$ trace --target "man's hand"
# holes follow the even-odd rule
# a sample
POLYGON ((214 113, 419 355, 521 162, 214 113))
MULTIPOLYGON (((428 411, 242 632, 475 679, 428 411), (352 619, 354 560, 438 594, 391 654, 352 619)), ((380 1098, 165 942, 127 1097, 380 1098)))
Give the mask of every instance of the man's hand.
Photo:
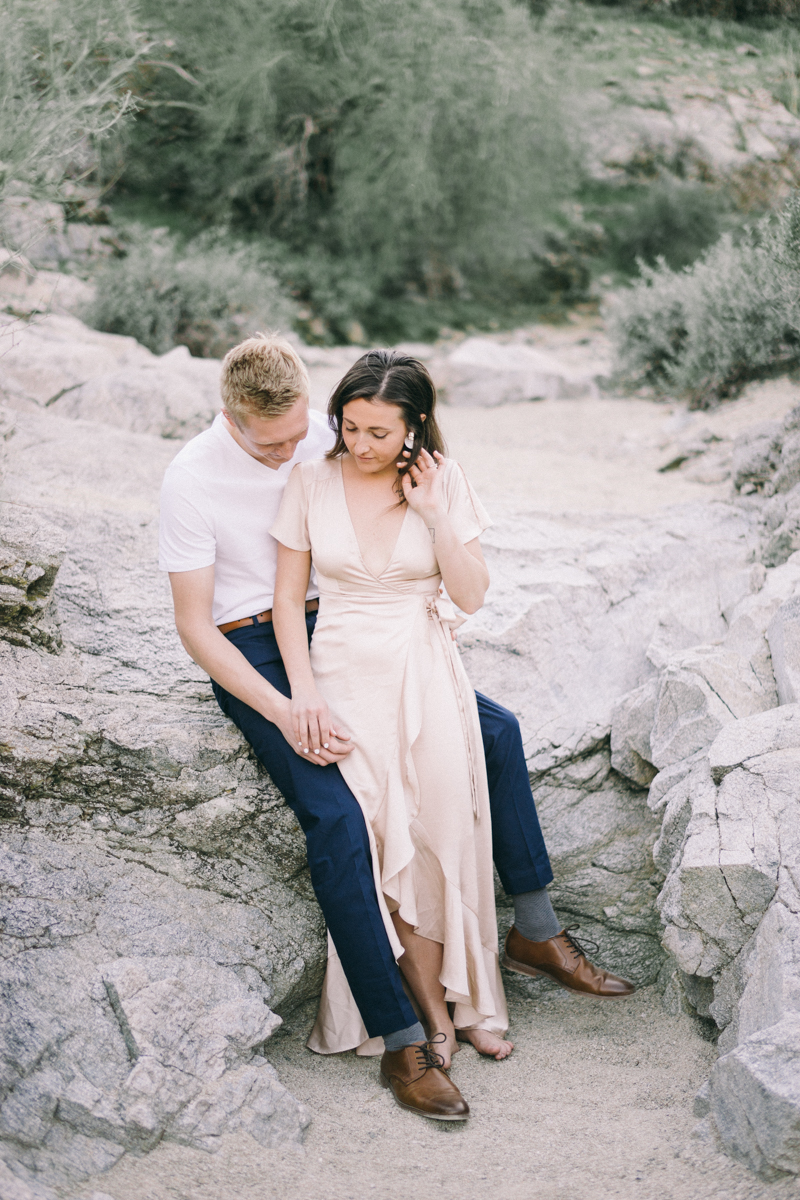
MULTIPOLYGON (((293 711, 293 702, 283 697, 281 707, 270 716, 294 751, 300 756, 318 765, 327 765, 340 762, 354 749, 350 737, 344 730, 331 726, 325 705, 325 719, 327 723, 328 735, 325 739, 327 746, 321 741, 318 723, 317 730, 316 750, 313 738, 307 738, 303 744, 298 735, 298 726, 296 720, 301 715, 299 705, 297 715, 293 711)), ((323 706, 324 701, 317 697, 323 706)))

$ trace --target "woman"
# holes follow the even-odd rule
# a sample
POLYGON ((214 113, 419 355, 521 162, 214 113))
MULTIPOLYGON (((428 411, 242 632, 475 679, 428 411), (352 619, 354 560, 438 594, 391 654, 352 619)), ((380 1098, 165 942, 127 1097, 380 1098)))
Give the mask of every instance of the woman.
MULTIPOLYGON (((379 900, 400 968, 447 1068, 460 1040, 469 1040, 482 1053, 501 1060, 514 1048, 505 1038, 507 1012, 499 970, 488 791, 476 702, 451 634, 458 620, 452 603, 469 614, 481 607, 489 580, 478 538, 490 522, 457 463, 443 457, 443 443, 435 418, 435 388, 422 363, 389 351, 371 351, 355 364, 335 389, 327 411, 338 440, 325 459, 295 466, 272 534, 280 544, 273 614, 275 632, 291 684, 293 724, 303 753, 316 754, 338 722, 352 734, 355 748, 339 768, 364 812, 370 834, 379 900), (320 608, 309 655, 304 606, 312 562, 320 591, 320 608)), ((309 1045, 322 1053, 359 1047, 361 1053, 374 1053, 331 945, 321 1009, 309 1045)))

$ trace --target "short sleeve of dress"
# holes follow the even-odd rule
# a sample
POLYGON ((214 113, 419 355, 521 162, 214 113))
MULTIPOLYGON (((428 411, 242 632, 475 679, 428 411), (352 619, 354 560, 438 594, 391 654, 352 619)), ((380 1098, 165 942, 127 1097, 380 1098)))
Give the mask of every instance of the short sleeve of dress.
POLYGON ((271 535, 279 542, 288 548, 299 551, 308 551, 311 547, 308 530, 308 496, 302 468, 304 464, 297 464, 291 471, 283 496, 277 518, 270 529, 271 535))
POLYGON ((455 531, 460 540, 464 544, 475 539, 492 524, 491 520, 460 465, 453 460, 447 460, 448 475, 445 484, 448 513, 455 531))

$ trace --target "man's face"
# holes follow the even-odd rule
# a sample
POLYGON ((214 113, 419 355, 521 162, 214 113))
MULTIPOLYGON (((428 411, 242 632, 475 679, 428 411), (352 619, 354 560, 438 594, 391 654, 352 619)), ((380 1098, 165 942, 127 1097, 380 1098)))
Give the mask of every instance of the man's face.
POLYGON ((274 470, 293 458, 298 443, 307 437, 309 422, 309 411, 308 398, 303 396, 298 398, 293 406, 288 412, 272 418, 253 416, 235 418, 224 408, 223 412, 228 430, 236 441, 245 451, 262 464, 274 470))

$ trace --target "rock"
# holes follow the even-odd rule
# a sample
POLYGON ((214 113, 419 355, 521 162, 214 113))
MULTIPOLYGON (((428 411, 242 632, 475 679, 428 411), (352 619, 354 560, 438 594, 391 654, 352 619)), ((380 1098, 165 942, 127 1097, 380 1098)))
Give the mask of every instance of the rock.
MULTIPOLYGON (((226 966, 189 954, 102 958, 102 946, 73 922, 71 943, 60 950, 33 948, 5 963, 0 977, 5 995, 5 1057, 0 1118, 0 1135, 14 1146, 17 1160, 47 1184, 76 1181, 115 1162, 127 1151, 145 1152, 163 1139, 213 1151, 221 1134, 244 1128, 264 1146, 300 1140, 309 1119, 305 1111, 281 1086, 273 1069, 257 1052, 280 1022, 258 993, 226 966)), ((65 901, 49 887, 51 908, 65 901)))
POLYGON ((37 266, 56 266, 63 260, 69 257, 69 244, 66 237, 63 207, 56 203, 36 200, 25 195, 12 195, 5 198, 0 205, 0 241, 8 248, 22 251, 37 266))
POLYGON ((177 347, 159 358, 133 339, 90 330, 74 317, 52 315, 15 330, 13 340, 0 361, 0 386, 10 404, 26 412, 38 407, 50 408, 55 415, 101 422, 127 430, 170 438, 189 437, 207 427, 221 407, 219 386, 220 364, 217 360, 192 358, 186 346, 177 347))
POLYGON ((787 157, 791 158, 800 142, 800 121, 764 89, 755 89, 746 96, 714 86, 708 87, 676 77, 660 79, 656 88, 641 71, 642 82, 624 92, 597 89, 590 95, 591 109, 583 114, 582 126, 588 149, 588 167, 594 178, 621 181, 634 173, 643 174, 654 165, 664 170, 677 170, 683 178, 735 183, 758 167, 764 182, 780 195, 787 185, 780 168, 787 157))
POLYGON ((5 508, 14 518, 5 542, 12 581, 0 654, 0 807, 5 888, 0 1046, 0 1141, 14 1160, 54 1186, 80 1180, 162 1136, 211 1150, 229 1130, 247 1130, 265 1146, 298 1140, 308 1119, 258 1052, 278 1017, 319 992, 325 959, 325 929, 308 880, 304 842, 296 821, 235 730, 216 709, 203 674, 185 657, 174 632, 166 581, 154 570, 158 485, 175 447, 160 439, 41 411, 5 415, 5 508), (114 985, 141 1067, 132 1067, 124 1026, 111 1004, 103 979, 114 985), (61 638, 40 636, 50 620, 61 638))
POLYGON ((767 633, 778 692, 779 701, 781 705, 800 703, 800 594, 787 601, 780 607, 770 623, 767 633))
POLYGON ((221 407, 220 386, 220 364, 217 360, 193 358, 186 346, 180 346, 136 368, 120 370, 97 376, 52 402, 54 414, 77 419, 100 421, 134 432, 155 434, 167 438, 187 438, 207 428, 221 407))
POLYGON ((571 370, 551 354, 520 344, 503 344, 483 338, 468 338, 457 347, 439 369, 437 383, 442 389, 446 400, 449 404, 492 407, 501 404, 530 400, 589 397, 598 395, 597 385, 592 376, 571 370))
POLYGON ((776 1024, 788 1015, 800 1015, 800 915, 779 901, 775 902, 765 915, 747 948, 740 970, 741 977, 734 1031, 736 1042, 745 1041, 754 1034, 776 1024))
MULTIPOLYGON (((732 473, 735 488, 744 494, 761 493, 768 496, 791 492, 800 482, 800 406, 796 406, 780 421, 767 422, 751 427, 738 436, 734 444, 732 473)), ((767 565, 778 565, 776 560, 767 565)))
POLYGON ((796 484, 785 496, 779 493, 766 505, 763 514, 768 533, 761 556, 765 566, 772 567, 784 564, 800 547, 800 484, 796 484), (768 511, 775 506, 773 511, 777 519, 771 524, 770 519, 774 514, 768 511))
POLYGON ((732 473, 734 485, 739 490, 746 484, 762 485, 772 478, 779 464, 783 430, 782 421, 769 421, 752 427, 735 439, 733 452, 732 473))
POLYGON ((117 371, 128 371, 158 359, 132 338, 100 333, 90 329, 75 317, 54 314, 34 321, 23 327, 0 315, 0 397, 17 408, 30 411, 38 407, 49 408, 60 398, 92 378, 117 371))
POLYGON ((710 1106, 715 1126, 727 1150, 767 1178, 774 1178, 778 1171, 800 1173, 800 1015, 793 1015, 758 1033, 718 1060, 712 1072, 710 1083, 710 1106))
POLYGON ((535 776, 590 751, 609 735, 615 704, 654 674, 650 648, 657 634, 665 657, 699 642, 724 637, 728 627, 722 611, 730 613, 750 592, 752 565, 748 560, 753 543, 747 516, 728 505, 686 507, 648 520, 605 518, 602 525, 582 516, 554 519, 522 514, 498 520, 482 539, 493 582, 485 607, 459 631, 466 666, 479 691, 498 697, 520 717, 530 769, 535 776))
POLYGON ((723 726, 730 721, 769 709, 777 700, 774 681, 760 677, 749 660, 735 651, 719 646, 700 646, 674 659, 662 674, 650 740, 652 762, 659 769, 689 757, 709 744, 723 726))
POLYGON ((50 1188, 38 1182, 19 1164, 15 1163, 13 1172, 8 1164, 0 1160, 0 1194, 4 1200, 58 1200, 55 1192, 50 1188))
POLYGON ((70 314, 79 315, 94 298, 94 287, 80 278, 55 271, 37 270, 24 257, 12 256, 8 251, 0 250, 0 309, 18 318, 30 318, 35 314, 52 312, 61 315, 70 314))
POLYGON ((118 234, 110 225, 92 224, 81 222, 71 222, 66 227, 65 232, 68 250, 68 257, 73 260, 91 262, 115 252, 120 244, 118 234))
MULTIPOLYGON (((665 927, 663 943, 686 975, 712 977, 741 950, 768 904, 776 888, 777 863, 771 864, 768 831, 764 833, 768 844, 754 851, 740 844, 735 818, 728 822, 718 817, 716 790, 707 767, 698 766, 688 778, 686 793, 690 814, 680 814, 677 804, 671 809, 672 820, 678 815, 686 830, 682 844, 675 853, 677 838, 672 839, 672 866, 657 901, 665 927), (757 915, 755 922, 746 925, 745 918, 751 912, 757 915)), ((684 794, 682 789, 675 798, 680 802, 684 794)), ((753 805, 746 811, 753 816, 753 805)))
POLYGON ((650 760, 652 754, 650 736, 654 722, 659 689, 658 679, 653 678, 621 699, 612 711, 611 724, 611 764, 615 770, 638 785, 645 787, 649 786, 657 772, 650 760))
POLYGON ((800 748, 800 705, 794 704, 770 710, 735 723, 722 730, 711 745, 708 754, 711 773, 716 782, 720 782, 728 773, 768 754, 800 748))
POLYGON ((654 876, 651 850, 658 826, 647 807, 645 791, 632 787, 610 771, 609 750, 603 745, 594 752, 550 772, 546 780, 534 787, 534 796, 556 878, 549 891, 559 916, 568 927, 580 926, 578 934, 598 942, 601 962, 642 986, 653 982, 658 976, 664 958, 659 941, 660 927, 655 902, 659 882, 654 876))
POLYGON ((60 531, 34 510, 16 504, 0 503, 0 638, 21 645, 39 644, 51 648, 59 643, 60 635, 53 607, 53 588, 58 570, 64 557, 63 540, 60 531))

